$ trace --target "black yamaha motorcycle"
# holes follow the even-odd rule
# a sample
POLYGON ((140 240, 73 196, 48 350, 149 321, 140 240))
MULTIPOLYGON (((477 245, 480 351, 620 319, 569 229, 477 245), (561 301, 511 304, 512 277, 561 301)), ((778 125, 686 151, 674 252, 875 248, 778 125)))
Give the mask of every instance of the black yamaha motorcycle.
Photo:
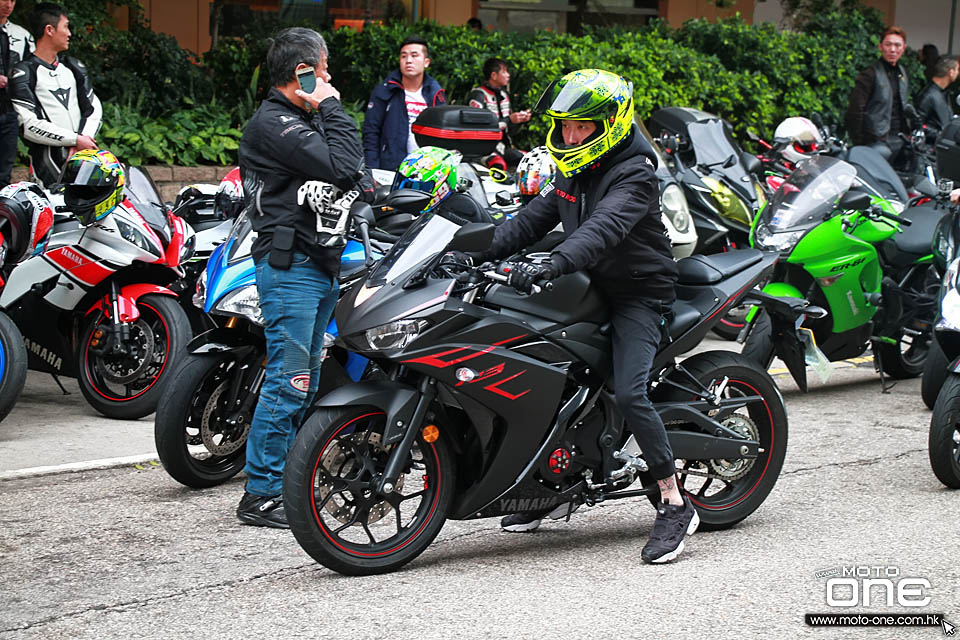
MULTIPOLYGON (((378 363, 388 379, 348 384, 321 398, 301 429, 287 458, 284 479, 284 507, 295 538, 316 561, 348 576, 394 571, 424 552, 447 519, 470 519, 641 495, 657 500, 659 492, 640 450, 616 409, 611 382, 610 327, 606 307, 584 271, 562 276, 535 295, 524 295, 503 284, 515 262, 474 266, 454 263, 445 250, 482 251, 492 242, 493 226, 435 213, 418 219, 359 286, 341 299, 335 312, 341 343, 378 363), (639 478, 644 488, 628 489, 639 478)), ((750 296, 776 317, 779 352, 802 388, 806 387, 803 350, 795 329, 798 316, 823 312, 800 301, 773 298, 752 289, 772 268, 778 256, 749 249, 715 256, 694 256, 680 261, 679 302, 651 373, 651 397, 666 426, 678 464, 678 480, 698 509, 704 529, 727 528, 745 518, 761 505, 777 480, 786 451, 787 418, 781 396, 768 374, 731 351, 700 353, 679 363, 676 357, 696 346, 729 308, 750 296)))

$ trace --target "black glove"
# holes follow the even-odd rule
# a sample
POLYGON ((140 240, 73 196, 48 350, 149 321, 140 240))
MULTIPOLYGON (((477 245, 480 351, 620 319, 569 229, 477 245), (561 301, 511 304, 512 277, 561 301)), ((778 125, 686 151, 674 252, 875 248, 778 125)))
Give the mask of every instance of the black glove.
POLYGON ((375 200, 375 182, 372 176, 372 172, 364 166, 361 170, 356 182, 356 188, 360 193, 359 199, 369 204, 373 204, 375 200))
POLYGON ((507 284, 518 291, 526 293, 532 293, 534 283, 548 281, 556 278, 559 274, 559 270, 549 259, 538 264, 530 263, 520 263, 514 264, 508 275, 507 284))
POLYGON ((442 265, 459 265, 474 266, 476 263, 472 254, 463 252, 456 250, 452 250, 445 253, 442 257, 439 264, 442 265))

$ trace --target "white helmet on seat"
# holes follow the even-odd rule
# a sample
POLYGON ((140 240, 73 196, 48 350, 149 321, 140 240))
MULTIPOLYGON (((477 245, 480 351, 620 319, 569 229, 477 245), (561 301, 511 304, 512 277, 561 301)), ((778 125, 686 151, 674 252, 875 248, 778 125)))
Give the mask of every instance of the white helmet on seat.
POLYGON ((817 126, 809 119, 802 117, 788 117, 777 126, 774 135, 775 140, 787 139, 792 142, 784 148, 782 153, 785 159, 793 163, 797 163, 815 154, 824 144, 824 140, 817 126))

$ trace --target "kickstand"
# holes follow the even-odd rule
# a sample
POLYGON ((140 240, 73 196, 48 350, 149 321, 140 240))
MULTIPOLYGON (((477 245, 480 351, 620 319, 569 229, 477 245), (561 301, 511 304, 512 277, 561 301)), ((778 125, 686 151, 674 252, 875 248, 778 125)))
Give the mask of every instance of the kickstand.
POLYGON ((871 340, 871 347, 873 351, 875 369, 878 373, 880 377, 881 387, 881 394, 888 394, 892 388, 896 386, 897 382, 892 382, 888 385, 885 378, 887 378, 882 365, 882 353, 878 348, 879 341, 871 340))
POLYGON ((51 374, 51 376, 59 387, 63 393, 63 395, 71 395, 71 393, 67 390, 65 388, 60 381, 57 375, 53 374, 51 374))

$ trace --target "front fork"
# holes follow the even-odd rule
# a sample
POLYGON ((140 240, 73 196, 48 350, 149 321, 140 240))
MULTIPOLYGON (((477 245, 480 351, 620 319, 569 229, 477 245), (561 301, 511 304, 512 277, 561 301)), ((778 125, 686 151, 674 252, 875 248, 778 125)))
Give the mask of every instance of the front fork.
POLYGON ((129 355, 131 350, 131 336, 130 323, 121 320, 121 303, 119 286, 116 280, 112 280, 109 284, 109 291, 107 295, 109 307, 111 311, 109 324, 99 326, 94 330, 90 344, 90 351, 98 356, 109 355, 129 355))
MULTIPOLYGON (((436 384, 436 378, 426 377, 421 380, 419 387, 420 397, 410 421, 405 425, 398 421, 396 428, 404 429, 402 438, 392 451, 388 460, 384 471, 377 485, 377 491, 385 497, 394 491, 397 480, 404 468, 409 457, 416 436, 431 404, 437 395, 436 384)), ((393 425, 386 425, 386 431, 392 430, 393 425)))

